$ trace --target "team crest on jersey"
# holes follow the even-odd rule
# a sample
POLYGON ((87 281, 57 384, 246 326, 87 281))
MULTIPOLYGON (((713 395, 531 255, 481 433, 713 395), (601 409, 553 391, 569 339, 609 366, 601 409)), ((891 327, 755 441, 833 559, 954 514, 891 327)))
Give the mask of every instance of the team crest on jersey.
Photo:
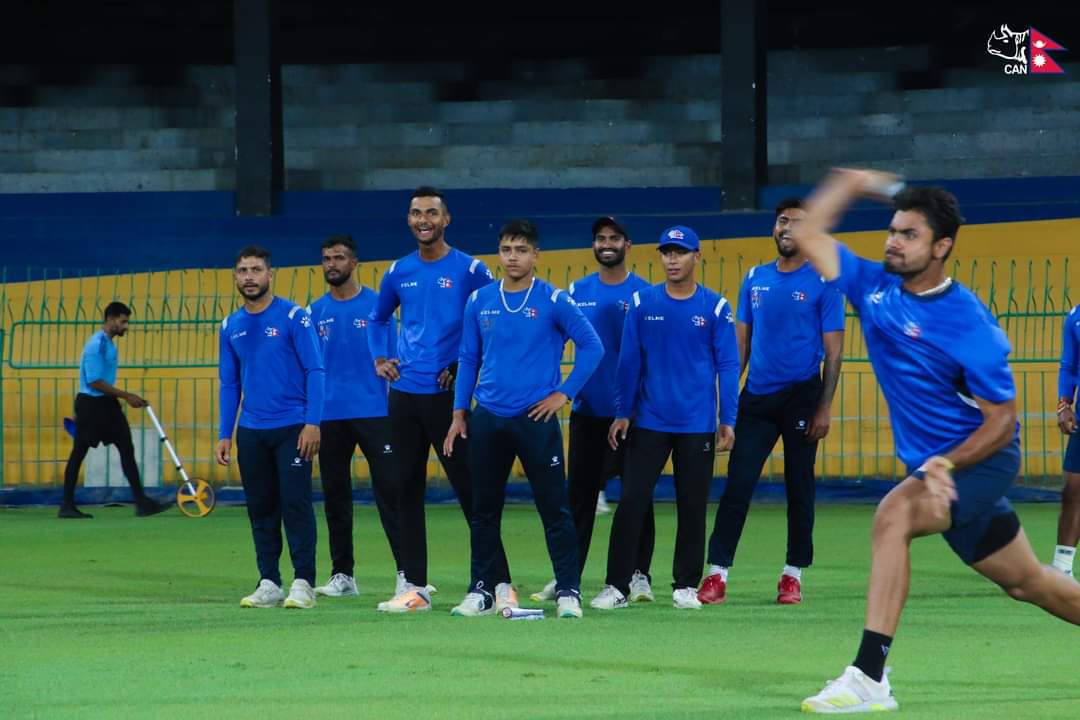
POLYGON ((438 287, 444 289, 449 289, 453 288, 454 284, 452 279, 444 276, 438 278, 436 282, 438 287))
POLYGON ((317 334, 322 338, 328 338, 330 335, 330 325, 320 322, 317 328, 317 334))
POLYGON ((354 328, 363 329, 367 327, 367 320, 362 318, 353 318, 353 324, 354 328))
POLYGON ((619 300, 617 303, 618 307, 625 313, 629 311, 630 305, 629 301, 624 300, 619 300))
POLYGON ((913 321, 909 321, 904 324, 903 330, 904 334, 914 339, 918 339, 921 335, 921 327, 913 321))
POLYGON ((805 293, 800 291, 794 291, 791 298, 797 302, 805 302, 807 298, 805 293))
POLYGON ((538 318, 538 312, 536 308, 526 308, 522 311, 522 315, 527 318, 538 318))
POLYGON ((696 327, 705 327, 707 322, 705 318, 698 315, 694 315, 691 319, 692 324, 696 327))
POLYGON ((268 337, 276 337, 280 336, 280 332, 277 328, 272 326, 269 326, 264 329, 264 334, 268 337))
POLYGON ((486 330, 490 330, 493 326, 493 321, 490 316, 481 317, 480 322, 482 329, 486 330))

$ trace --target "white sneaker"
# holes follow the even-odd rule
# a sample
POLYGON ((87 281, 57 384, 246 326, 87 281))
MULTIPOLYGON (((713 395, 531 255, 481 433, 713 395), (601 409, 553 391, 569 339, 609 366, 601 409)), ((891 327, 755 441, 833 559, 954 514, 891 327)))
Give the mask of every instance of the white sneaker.
POLYGON ((604 610, 611 610, 624 608, 628 606, 627 600, 623 593, 613 586, 608 585, 590 602, 590 606, 595 609, 604 610))
POLYGON ((653 602, 655 598, 650 585, 648 577, 639 571, 635 571, 631 579, 629 586, 629 602, 653 602))
POLYGON ((377 610, 382 612, 395 613, 408 613, 429 611, 431 607, 430 599, 424 591, 407 582, 402 590, 389 600, 378 603, 377 610))
POLYGON ((262 579, 256 589, 253 593, 243 598, 240 602, 241 608, 267 608, 280 606, 285 597, 285 595, 281 587, 267 579, 262 579))
POLYGON ((611 508, 606 499, 606 493, 603 490, 599 493, 595 512, 598 515, 611 513, 611 508))
MULTIPOLYGON (((396 575, 395 588, 394 596, 396 596, 406 591, 410 587, 410 583, 407 580, 403 571, 398 571, 396 575)), ((437 593, 437 588, 431 584, 427 584, 424 589, 429 596, 433 594, 437 593)))
POLYGON ((696 589, 687 587, 674 590, 672 595, 674 608, 679 609, 701 609, 702 605, 698 599, 696 589))
POLYGON ((531 594, 530 597, 531 601, 541 602, 553 600, 556 596, 556 581, 553 579, 545 585, 542 590, 531 594))
POLYGON ((517 592, 513 585, 506 583, 498 583, 495 589, 495 611, 500 612, 505 608, 519 608, 517 592))
POLYGON ((494 614, 495 610, 494 604, 490 595, 478 592, 471 592, 466 595, 462 602, 451 610, 451 615, 456 616, 471 617, 494 614))
POLYGON ((558 618, 583 618, 583 613, 579 595, 567 594, 557 598, 558 618))
POLYGON ((801 705, 801 711, 808 713, 846 713, 892 711, 898 709, 898 704, 893 696, 887 675, 883 675, 881 682, 874 681, 856 667, 848 666, 840 677, 828 683, 822 691, 816 695, 805 699, 801 705))
POLYGON ((308 582, 302 579, 295 579, 291 586, 289 594, 284 603, 284 608, 295 609, 310 609, 316 607, 316 599, 314 590, 308 582))
POLYGON ((341 573, 335 573, 326 584, 315 588, 315 594, 330 597, 359 596, 359 592, 355 580, 352 576, 341 573))

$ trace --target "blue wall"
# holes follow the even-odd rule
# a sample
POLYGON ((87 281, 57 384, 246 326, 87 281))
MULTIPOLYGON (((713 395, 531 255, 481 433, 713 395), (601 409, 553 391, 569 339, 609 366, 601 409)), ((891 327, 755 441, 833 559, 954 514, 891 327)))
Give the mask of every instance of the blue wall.
MULTIPOLYGON (((236 249, 253 241, 269 247, 278 266, 317 264, 321 239, 333 233, 349 233, 359 242, 361 260, 395 259, 416 247, 405 223, 409 192, 372 191, 368 192, 283 192, 278 215, 267 218, 239 218, 234 215, 232 192, 57 194, 0 195, 0 266, 23 271, 28 267, 99 272, 230 266, 236 249)), ((587 246, 591 221, 601 213, 619 216, 636 242, 654 242, 664 228, 677 224, 690 224, 704 239, 768 235, 772 222, 772 212, 722 213, 720 187, 679 188, 536 190, 463 190, 447 192, 453 220, 447 234, 450 243, 470 253, 492 253, 499 226, 510 217, 527 217, 539 223, 543 248, 558 249, 587 246)), ((969 224, 1080 217, 1080 177, 941 181, 957 195, 969 224)), ((841 231, 885 228, 890 212, 869 204, 850 213, 841 231)), ((761 192, 762 207, 772 207, 781 197, 806 194, 808 186, 777 186, 761 192)))

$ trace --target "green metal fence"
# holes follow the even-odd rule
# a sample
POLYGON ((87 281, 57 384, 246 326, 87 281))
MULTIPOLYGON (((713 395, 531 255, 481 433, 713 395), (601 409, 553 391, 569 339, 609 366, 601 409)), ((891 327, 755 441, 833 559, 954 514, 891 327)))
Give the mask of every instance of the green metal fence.
MULTIPOLYGON (((58 485, 70 443, 61 426, 63 416, 71 414, 81 348, 100 322, 100 314, 106 303, 119 298, 134 309, 130 333, 120 341, 121 385, 150 398, 166 423, 189 470, 221 485, 238 479, 209 460, 216 437, 218 324, 238 303, 228 270, 188 270, 151 273, 98 275, 92 273, 69 275, 45 271, 0 274, 0 381, 0 485, 58 485)), ((1029 482, 1052 483, 1059 479, 1064 442, 1053 418, 1062 319, 1072 305, 1069 295, 1070 262, 1065 258, 1056 260, 992 261, 954 261, 950 271, 985 302, 1010 337, 1024 428, 1025 476, 1029 482)), ((848 479, 897 476, 902 471, 894 457, 886 409, 869 367, 857 318, 849 313, 845 346, 845 372, 835 405, 833 430, 820 447, 820 475, 848 479)), ((735 302, 747 269, 762 260, 737 256, 702 263, 700 280, 735 302)), ((326 291, 320 268, 276 269, 274 292, 306 305, 326 291)), ((595 267, 564 264, 543 268, 545 278, 559 287, 594 271, 595 267)), ((635 272, 657 283, 664 277, 659 263, 636 263, 635 272)), ((386 262, 361 268, 363 284, 376 288, 386 262)), ((772 480, 782 473, 782 453, 779 448, 765 469, 772 480)), ((127 410, 136 429, 147 427, 139 411, 127 410)), ((440 467, 433 460, 428 471, 439 482, 445 481, 440 467)), ((359 477, 366 477, 366 466, 360 457, 354 469, 359 477)), ((572 363, 573 347, 566 353, 566 365, 572 363)), ((721 459, 716 471, 725 472, 721 459)))

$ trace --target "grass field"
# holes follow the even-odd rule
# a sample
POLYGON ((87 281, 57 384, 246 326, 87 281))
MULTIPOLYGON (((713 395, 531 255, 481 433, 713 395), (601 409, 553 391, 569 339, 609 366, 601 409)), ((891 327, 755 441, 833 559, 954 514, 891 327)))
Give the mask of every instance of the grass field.
MULTIPOLYGON (((393 568, 372 507, 357 507, 356 544, 361 598, 322 600, 314 611, 240 610, 238 601, 257 581, 245 510, 223 507, 203 521, 174 513, 138 520, 129 508, 90 508, 94 521, 57 521, 52 508, 0 509, 4 600, 0 607, 0 718, 561 718, 728 718, 797 717, 800 699, 815 692, 852 660, 862 626, 871 506, 822 506, 817 519, 817 563, 804 577, 804 604, 791 608, 773 604, 784 551, 784 508, 760 505, 752 510, 726 604, 697 612, 672 610, 668 586, 675 524, 672 505, 659 505, 654 583, 658 602, 608 614, 587 609, 583 621, 509 622, 500 618, 452 619, 448 610, 461 599, 467 582, 467 534, 456 507, 428 508, 431 581, 439 586, 432 613, 390 617, 373 610, 393 589, 393 568)), ((892 681, 904 718, 1080 718, 1080 630, 1012 601, 957 561, 938 537, 914 545, 912 594, 892 656, 892 681)), ((551 575, 539 521, 531 506, 508 507, 503 533, 523 604, 551 575)), ((1035 505, 1018 509, 1030 536, 1044 560, 1053 548, 1057 506, 1035 505)), ((582 589, 589 599, 601 588, 610 516, 600 518, 582 589)), ((330 568, 320 505, 320 582, 330 568)), ((287 555, 282 566, 287 583, 292 580, 287 555)))

